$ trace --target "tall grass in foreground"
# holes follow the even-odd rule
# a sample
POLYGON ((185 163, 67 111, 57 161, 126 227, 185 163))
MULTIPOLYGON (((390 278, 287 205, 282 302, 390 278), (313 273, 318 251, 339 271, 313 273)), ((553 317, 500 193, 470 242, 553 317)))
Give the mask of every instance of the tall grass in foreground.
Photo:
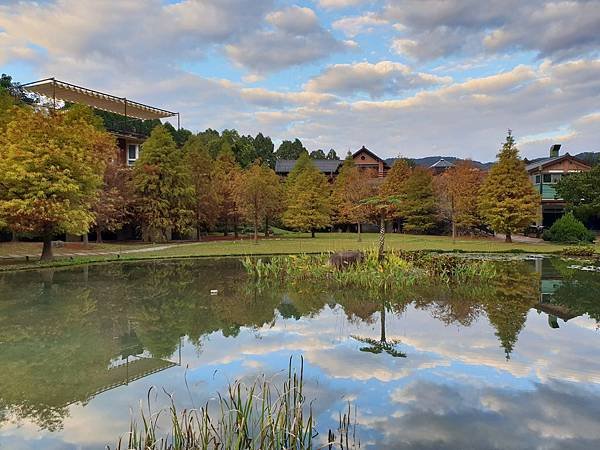
POLYGON ((318 435, 315 427, 312 405, 307 403, 303 391, 303 362, 299 374, 292 368, 291 358, 287 377, 282 386, 274 385, 263 376, 250 385, 246 385, 240 381, 230 384, 225 395, 218 395, 216 413, 210 413, 208 403, 199 409, 177 411, 172 398, 170 408, 166 410, 152 411, 150 404, 150 391, 148 395, 148 410, 141 410, 141 426, 132 419, 129 432, 119 440, 116 450, 206 450, 210 449, 237 450, 278 450, 339 449, 346 450, 360 448, 360 443, 356 443, 350 409, 339 416, 339 427, 336 431, 329 430, 325 442, 317 446, 315 439, 318 435), (170 426, 168 430, 162 429, 158 422, 163 416, 167 416, 170 426))
POLYGON ((415 283, 428 281, 457 282, 491 279, 497 274, 493 262, 455 255, 424 252, 388 251, 383 261, 379 261, 375 251, 368 251, 362 261, 348 266, 343 270, 339 270, 329 263, 329 254, 277 256, 267 259, 247 257, 242 260, 243 265, 249 275, 258 281, 273 282, 285 282, 312 281, 327 282, 338 286, 357 287, 369 289, 389 290, 399 286, 409 286, 415 283))

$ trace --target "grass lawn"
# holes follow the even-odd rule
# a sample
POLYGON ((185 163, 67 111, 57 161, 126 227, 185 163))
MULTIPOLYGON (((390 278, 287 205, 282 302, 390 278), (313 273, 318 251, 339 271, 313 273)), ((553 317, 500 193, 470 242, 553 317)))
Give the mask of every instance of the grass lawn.
MULTIPOLYGON (((261 240, 256 244, 251 240, 223 240, 192 243, 171 243, 169 248, 129 253, 135 249, 149 249, 160 244, 116 243, 92 244, 86 249, 79 244, 75 244, 76 248, 69 244, 62 248, 55 249, 57 261, 42 264, 44 266, 56 266, 101 261, 158 258, 257 255, 301 253, 315 253, 342 250, 360 249, 364 250, 377 248, 378 240, 378 233, 364 233, 362 242, 357 242, 356 234, 346 233, 319 233, 314 239, 308 234, 297 233, 261 240), (94 255, 93 252, 127 252, 120 255, 94 255)), ((561 251, 565 246, 543 242, 528 243, 518 242, 507 244, 500 240, 491 238, 459 238, 454 243, 450 237, 442 236, 386 234, 386 249, 424 250, 475 252, 505 252, 518 251, 530 253, 553 253, 561 251)), ((39 254, 41 250, 41 243, 0 243, 0 256, 11 254, 39 254)), ((0 266, 0 270, 8 270, 43 266, 37 262, 11 261, 5 260, 0 266)))
MULTIPOLYGON (((309 234, 299 234, 293 237, 277 237, 261 240, 256 244, 249 240, 192 243, 173 247, 156 252, 146 252, 143 256, 213 256, 234 255, 325 252, 341 250, 377 248, 378 242, 378 233, 362 234, 362 242, 357 242, 356 234, 344 233, 320 233, 313 240, 309 234)), ((517 250, 534 253, 550 253, 560 251, 565 246, 542 242, 538 243, 517 243, 507 244, 496 239, 468 238, 457 239, 455 244, 450 237, 395 234, 386 234, 386 249, 460 251, 471 252, 505 252, 517 250)))

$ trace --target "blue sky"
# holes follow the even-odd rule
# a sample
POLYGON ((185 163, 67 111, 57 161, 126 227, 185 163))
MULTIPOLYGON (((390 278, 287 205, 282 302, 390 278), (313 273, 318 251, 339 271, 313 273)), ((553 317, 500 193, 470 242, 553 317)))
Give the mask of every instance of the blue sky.
POLYGON ((600 151, 600 2, 596 0, 543 1, 415 0, 169 0, 123 1, 63 0, 43 1, 13 0, 0 4, 0 69, 22 82, 50 76, 181 112, 184 126, 193 130, 235 128, 245 134, 267 133, 276 141, 299 137, 309 149, 334 147, 340 153, 365 145, 382 156, 454 155, 482 160, 493 159, 508 128, 514 130, 524 157, 544 156, 553 142, 561 142, 566 152, 600 151))

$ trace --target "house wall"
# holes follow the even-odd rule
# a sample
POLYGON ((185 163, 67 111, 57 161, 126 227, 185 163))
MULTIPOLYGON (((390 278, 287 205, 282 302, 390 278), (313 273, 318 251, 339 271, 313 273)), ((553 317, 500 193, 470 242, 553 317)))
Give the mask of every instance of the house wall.
POLYGON ((529 172, 530 178, 536 189, 540 193, 541 199, 537 224, 548 228, 559 218, 564 214, 565 206, 564 200, 557 198, 556 185, 562 177, 568 174, 590 170, 589 166, 575 159, 567 157, 556 162, 529 172), (549 177, 550 181, 543 179, 549 177))
POLYGON ((379 177, 384 177, 386 173, 385 168, 383 161, 376 159, 366 152, 358 152, 354 157, 355 164, 362 169, 375 169, 379 177))

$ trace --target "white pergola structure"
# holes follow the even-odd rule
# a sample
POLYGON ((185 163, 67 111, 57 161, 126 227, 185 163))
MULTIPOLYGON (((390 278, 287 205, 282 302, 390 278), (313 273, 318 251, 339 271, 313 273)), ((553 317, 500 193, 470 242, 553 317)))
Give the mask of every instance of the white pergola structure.
POLYGON ((136 102, 128 99, 124 97, 120 97, 79 86, 52 78, 45 79, 21 85, 24 90, 46 97, 52 101, 55 109, 56 107, 56 102, 61 101, 86 105, 98 109, 122 115, 143 120, 159 119, 177 116, 178 130, 180 127, 180 113, 174 112, 136 102))
MULTIPOLYGON (((126 121, 130 118, 145 120, 162 119, 177 116, 177 129, 180 130, 180 113, 151 106, 130 100, 125 97, 120 97, 51 78, 41 80, 21 85, 24 90, 44 97, 50 100, 50 107, 57 108, 57 101, 86 105, 95 109, 109 112, 124 116, 126 121)), ((119 160, 125 165, 132 166, 139 157, 141 145, 147 137, 131 131, 115 129, 110 131, 117 139, 117 145, 119 149, 119 160)))

